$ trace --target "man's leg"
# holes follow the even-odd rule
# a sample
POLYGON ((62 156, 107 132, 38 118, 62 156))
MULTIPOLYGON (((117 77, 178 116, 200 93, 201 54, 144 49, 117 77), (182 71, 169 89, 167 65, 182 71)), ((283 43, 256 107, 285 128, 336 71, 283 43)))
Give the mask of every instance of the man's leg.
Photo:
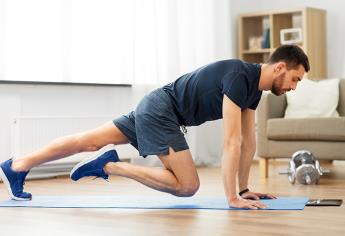
POLYGON ((129 142, 127 138, 123 134, 113 123, 114 122, 110 121, 97 128, 88 131, 75 134, 58 138, 46 146, 33 153, 26 156, 21 157, 14 160, 12 165, 12 169, 18 172, 30 170, 30 169, 43 163, 63 158, 80 152, 95 151, 109 144, 123 144, 129 142))
POLYGON ((147 186, 157 190, 170 193, 177 196, 191 196, 195 194, 199 187, 199 179, 191 154, 189 150, 174 152, 171 147, 169 150, 169 155, 159 156, 165 167, 165 169, 138 166, 122 162, 110 162, 105 165, 104 170, 107 174, 111 174, 131 178, 147 186))
MULTIPOLYGON (((31 168, 46 162, 63 158, 80 152, 89 151, 95 151, 109 144, 119 144, 128 142, 127 138, 122 133, 112 122, 108 122, 98 128, 84 132, 59 138, 55 140, 45 147, 29 155, 14 160, 10 159, 0 164, 0 176, 5 184, 12 199, 17 200, 29 200, 33 197, 31 194, 23 191, 23 188, 26 176, 31 168)), ((110 159, 115 160, 115 156, 111 156, 107 158, 110 159)))

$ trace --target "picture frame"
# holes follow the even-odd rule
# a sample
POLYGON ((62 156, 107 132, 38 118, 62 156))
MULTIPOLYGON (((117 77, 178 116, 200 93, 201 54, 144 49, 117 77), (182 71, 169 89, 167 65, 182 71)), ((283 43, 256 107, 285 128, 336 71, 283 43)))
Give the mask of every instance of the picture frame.
POLYGON ((282 45, 287 44, 296 44, 301 43, 303 39, 302 36, 302 29, 300 28, 289 28, 285 29, 281 29, 280 32, 280 41, 282 45))

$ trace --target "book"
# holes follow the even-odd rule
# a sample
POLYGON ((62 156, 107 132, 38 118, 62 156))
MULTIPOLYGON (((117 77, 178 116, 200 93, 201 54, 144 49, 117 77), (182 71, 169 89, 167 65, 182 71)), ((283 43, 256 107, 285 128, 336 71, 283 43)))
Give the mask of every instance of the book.
POLYGON ((266 30, 265 28, 263 35, 262 48, 270 48, 270 30, 268 27, 266 30))

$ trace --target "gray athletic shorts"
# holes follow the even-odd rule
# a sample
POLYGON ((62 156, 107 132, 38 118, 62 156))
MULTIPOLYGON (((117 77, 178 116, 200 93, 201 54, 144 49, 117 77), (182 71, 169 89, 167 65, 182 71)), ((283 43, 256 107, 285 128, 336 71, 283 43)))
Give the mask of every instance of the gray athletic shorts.
POLYGON ((189 149, 188 145, 180 128, 179 120, 175 112, 171 101, 168 94, 163 89, 159 88, 147 95, 140 101, 135 110, 126 115, 120 117, 112 121, 129 140, 132 145, 138 150, 140 155, 145 157, 148 155, 165 155, 169 154, 169 146, 176 152, 189 149))

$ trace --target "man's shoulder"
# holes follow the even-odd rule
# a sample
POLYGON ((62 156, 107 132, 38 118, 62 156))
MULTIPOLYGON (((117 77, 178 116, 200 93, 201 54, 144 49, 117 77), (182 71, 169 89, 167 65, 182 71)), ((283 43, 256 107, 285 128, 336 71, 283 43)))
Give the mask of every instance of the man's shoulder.
POLYGON ((212 66, 216 65, 223 66, 229 66, 227 67, 231 66, 235 68, 237 67, 241 68, 240 67, 246 66, 247 63, 248 65, 248 63, 242 60, 238 59, 224 59, 226 60, 222 60, 216 61, 207 65, 208 66, 212 66))
POLYGON ((238 59, 229 59, 225 60, 220 60, 205 66, 203 67, 209 69, 213 68, 228 73, 240 73, 251 76, 254 72, 256 74, 260 66, 259 64, 255 63, 251 63, 238 59))

